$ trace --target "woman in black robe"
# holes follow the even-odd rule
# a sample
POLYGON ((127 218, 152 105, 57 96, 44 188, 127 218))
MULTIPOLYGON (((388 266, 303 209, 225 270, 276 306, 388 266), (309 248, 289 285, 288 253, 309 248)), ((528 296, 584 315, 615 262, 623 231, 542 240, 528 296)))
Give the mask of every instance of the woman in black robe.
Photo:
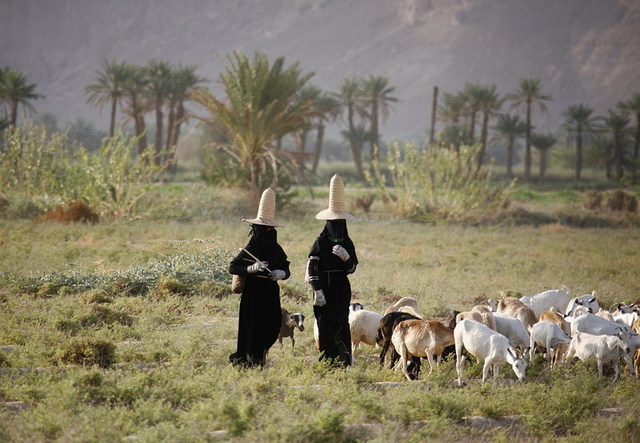
POLYGON ((354 218, 344 211, 344 186, 341 178, 337 174, 331 179, 329 208, 315 215, 317 219, 326 220, 325 227, 314 243, 310 251, 307 272, 309 281, 314 292, 314 314, 318 325, 320 358, 345 367, 352 363, 350 328, 348 319, 351 300, 351 286, 347 275, 355 272, 358 262, 354 245, 349 237, 346 220, 354 218))
POLYGON ((236 352, 230 355, 229 359, 234 366, 251 367, 264 366, 267 353, 277 339, 280 330, 282 318, 278 280, 286 279, 290 277, 289 262, 285 253, 277 241, 276 226, 281 226, 274 221, 275 205, 275 193, 269 188, 263 194, 257 219, 243 220, 251 224, 251 238, 246 246, 232 261, 229 266, 229 273, 246 277, 240 303, 237 346, 236 352))

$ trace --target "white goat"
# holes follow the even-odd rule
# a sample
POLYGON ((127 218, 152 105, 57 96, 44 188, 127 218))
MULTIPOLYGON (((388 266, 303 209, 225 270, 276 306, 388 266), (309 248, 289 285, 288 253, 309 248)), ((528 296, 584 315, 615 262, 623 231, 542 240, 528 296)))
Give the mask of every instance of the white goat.
POLYGON ((598 376, 603 376, 603 364, 612 363, 614 368, 615 374, 614 380, 617 380, 620 374, 619 361, 622 354, 629 367, 630 372, 633 376, 634 371, 631 359, 631 353, 629 348, 619 336, 611 335, 595 335, 582 332, 577 332, 573 337, 567 351, 566 358, 568 362, 576 356, 583 362, 594 357, 597 361, 598 376))
POLYGON ((592 294, 588 294, 577 297, 571 299, 567 307, 565 312, 566 316, 574 316, 574 310, 579 306, 583 306, 586 308, 591 309, 591 312, 598 312, 600 307, 598 303, 596 298, 596 294, 595 289, 592 294))
POLYGON ((624 312, 617 313, 612 316, 614 321, 620 323, 624 324, 630 327, 632 327, 639 317, 638 313, 634 311, 626 313, 624 312))
POLYGON ((505 362, 510 363, 514 372, 520 381, 524 378, 527 365, 526 361, 517 357, 514 351, 509 345, 509 341, 504 335, 492 330, 483 324, 472 320, 462 320, 456 326, 454 330, 454 336, 456 352, 456 367, 458 375, 458 383, 461 387, 464 383, 464 357, 461 351, 464 349, 484 363, 483 368, 483 384, 488 377, 489 367, 493 368, 494 379, 498 376, 500 365, 505 362))
POLYGON ((349 320, 352 348, 352 358, 355 363, 354 355, 361 342, 371 346, 376 346, 377 344, 378 325, 383 316, 377 312, 361 309, 349 312, 349 320))
POLYGON ((441 322, 433 320, 404 320, 397 324, 392 335, 392 344, 400 355, 401 367, 406 378, 411 381, 410 375, 408 371, 408 360, 414 357, 426 357, 430 365, 430 373, 432 373, 436 365, 440 363, 441 355, 446 347, 454 344, 453 331, 449 328, 445 327, 441 322))
POLYGON ((523 352, 528 348, 530 339, 529 334, 521 321, 508 315, 500 313, 493 313, 496 324, 496 331, 508 338, 510 346, 523 352))
POLYGON ((529 360, 533 361, 536 345, 543 346, 546 350, 546 357, 549 363, 550 369, 554 368, 562 351, 562 347, 570 345, 571 339, 560 327, 557 323, 548 321, 542 321, 537 323, 532 327, 530 341, 529 360))
POLYGON ((594 314, 588 313, 579 316, 571 321, 571 335, 573 336, 578 332, 582 332, 597 335, 608 335, 621 334, 621 338, 625 341, 628 341, 630 337, 636 334, 631 327, 617 322, 613 322, 600 317, 594 314))
POLYGON ((564 313, 571 299, 569 292, 566 288, 562 289, 555 289, 549 290, 530 296, 524 296, 520 298, 523 303, 533 309, 538 318, 542 312, 547 311, 554 307, 564 313))

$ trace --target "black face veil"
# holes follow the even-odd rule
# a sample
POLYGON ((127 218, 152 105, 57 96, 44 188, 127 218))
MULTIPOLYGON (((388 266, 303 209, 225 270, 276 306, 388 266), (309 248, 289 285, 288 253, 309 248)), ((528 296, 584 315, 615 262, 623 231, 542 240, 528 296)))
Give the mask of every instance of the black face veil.
POLYGON ((349 238, 348 233, 347 227, 346 220, 342 219, 336 220, 327 220, 324 230, 329 240, 334 243, 339 244, 343 244, 349 238))

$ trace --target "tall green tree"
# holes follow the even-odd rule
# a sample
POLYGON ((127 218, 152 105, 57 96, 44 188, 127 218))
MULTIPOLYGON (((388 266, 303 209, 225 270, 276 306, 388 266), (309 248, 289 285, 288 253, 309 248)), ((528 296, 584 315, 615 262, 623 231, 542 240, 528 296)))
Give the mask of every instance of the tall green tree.
POLYGON ((147 138, 146 124, 144 117, 149 109, 149 102, 146 95, 148 80, 143 69, 139 66, 128 64, 126 68, 128 72, 126 82, 123 89, 123 96, 124 102, 123 113, 133 122, 134 128, 134 133, 138 140, 138 154, 141 155, 146 151, 148 143, 147 138))
POLYGON ((540 79, 530 78, 525 78, 520 80, 518 88, 515 92, 507 95, 506 99, 512 103, 512 108, 524 108, 526 117, 525 122, 527 127, 525 138, 525 160, 524 175, 525 181, 530 181, 531 177, 531 167, 532 163, 531 152, 532 113, 534 105, 537 105, 541 113, 546 113, 546 107, 545 102, 552 100, 552 96, 543 92, 540 79))
POLYGON ((189 93, 200 84, 207 82, 205 78, 201 77, 196 74, 196 66, 192 65, 173 67, 170 76, 168 107, 169 106, 167 126, 167 133, 165 150, 172 153, 170 162, 173 166, 175 159, 175 148, 178 144, 182 124, 189 118, 185 108, 185 104, 189 99, 189 93))
POLYGON ((627 138, 628 126, 630 122, 628 116, 624 113, 620 113, 609 110, 609 115, 603 119, 603 125, 601 129, 603 133, 608 134, 612 137, 613 145, 613 165, 615 170, 616 178, 619 181, 624 177, 624 155, 625 145, 627 138))
POLYGON ((495 131, 494 139, 502 141, 506 143, 507 156, 506 163, 506 175, 508 179, 513 179, 513 158, 515 141, 526 134, 526 125, 518 116, 507 114, 502 114, 498 116, 498 120, 492 129, 495 131))
MULTIPOLYGON (((172 69, 169 63, 165 61, 151 60, 144 68, 145 75, 147 79, 147 96, 154 108, 156 125, 155 132, 155 142, 156 152, 159 154, 163 149, 164 115, 163 110, 170 96, 172 77, 172 69)), ((156 157, 159 161, 162 157, 159 155, 156 157)))
POLYGON ((471 139, 471 143, 475 143, 475 129, 477 121, 477 117, 482 103, 486 96, 486 90, 484 86, 478 83, 466 83, 464 89, 461 93, 465 100, 465 105, 464 112, 469 118, 469 132, 471 139))
POLYGON ((443 103, 439 107, 437 120, 440 121, 446 125, 458 125, 462 120, 466 106, 467 98, 461 93, 454 94, 445 92, 443 95, 443 103))
POLYGON ((576 151, 575 182, 580 181, 583 164, 583 144, 585 135, 592 135, 595 129, 596 118, 592 116, 593 109, 583 104, 571 105, 563 114, 565 120, 564 127, 571 135, 575 135, 576 151))
POLYGON ((623 111, 631 113, 635 116, 635 135, 633 151, 633 160, 637 165, 638 158, 640 154, 640 92, 635 92, 629 100, 620 104, 620 107, 623 111))
POLYGON ((25 74, 6 68, 0 77, 0 101, 7 104, 9 108, 9 118, 8 123, 9 127, 15 128, 17 123, 19 105, 28 111, 32 111, 33 107, 29 101, 45 97, 35 92, 37 85, 29 83, 25 74))
POLYGON ((539 165, 539 178, 541 183, 543 182, 545 175, 547 167, 547 163, 548 153, 553 146, 557 143, 557 138, 553 133, 547 132, 549 133, 531 133, 531 142, 532 146, 538 150, 540 158, 539 165))
POLYGON ((379 125, 383 120, 387 119, 392 108, 392 104, 398 102, 398 98, 393 95, 395 87, 389 85, 389 79, 385 77, 377 75, 371 75, 367 78, 362 80, 361 88, 363 105, 367 110, 371 128, 370 153, 370 157, 371 161, 377 161, 376 154, 380 146, 380 142, 379 125))
POLYGON ((312 174, 316 174, 324 143, 324 136, 326 124, 335 121, 339 118, 341 110, 341 105, 338 99, 332 94, 326 92, 322 92, 317 99, 314 106, 317 112, 315 127, 316 129, 316 136, 315 147, 311 170, 312 174))
POLYGON ((337 96, 342 105, 343 109, 347 115, 347 130, 341 132, 348 142, 350 146, 357 173, 360 178, 364 178, 364 174, 362 158, 362 146, 357 138, 351 138, 359 133, 356 129, 356 118, 366 116, 366 112, 364 108, 364 104, 362 99, 361 82, 356 78, 345 78, 337 94, 337 96))
POLYGON ((498 93, 496 85, 484 85, 481 89, 478 98, 477 96, 478 109, 482 116, 482 120, 480 144, 480 148, 478 152, 477 166, 477 170, 480 170, 483 165, 486 148, 488 141, 488 132, 490 120, 500 113, 504 100, 498 93))
POLYGON ((218 98, 202 86, 196 88, 188 95, 211 113, 211 117, 198 117, 215 129, 222 125, 231 144, 226 148, 240 163, 250 171, 250 182, 254 197, 258 198, 262 163, 268 159, 274 168, 274 177, 277 177, 276 158, 271 149, 273 142, 296 129, 314 113, 312 102, 296 101, 298 93, 312 77, 314 73, 303 73, 297 61, 286 68, 284 57, 278 57, 271 63, 265 54, 255 52, 253 60, 237 51, 224 59, 224 69, 219 78, 226 96, 224 100, 218 98))
POLYGON ((109 136, 113 137, 115 129, 117 109, 120 102, 124 99, 125 93, 125 86, 129 80, 130 66, 125 62, 120 62, 104 60, 99 71, 96 71, 97 76, 96 81, 85 88, 85 92, 88 96, 87 102, 91 105, 97 106, 101 108, 108 103, 110 107, 109 136))

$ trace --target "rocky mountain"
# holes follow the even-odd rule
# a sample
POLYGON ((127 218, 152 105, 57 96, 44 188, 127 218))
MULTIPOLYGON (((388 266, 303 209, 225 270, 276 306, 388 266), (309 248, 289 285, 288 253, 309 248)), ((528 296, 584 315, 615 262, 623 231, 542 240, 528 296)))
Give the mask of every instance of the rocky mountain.
POLYGON ((195 64, 214 90, 221 67, 220 58, 236 49, 248 55, 260 50, 271 57, 284 56, 288 62, 299 61, 303 70, 316 72, 313 83, 328 90, 337 89, 346 76, 375 74, 388 77, 400 101, 381 129, 384 139, 424 135, 428 127, 433 86, 445 92, 458 92, 466 82, 495 83, 502 94, 514 91, 521 77, 541 78, 544 91, 554 96, 547 116, 537 122, 539 126, 556 127, 564 108, 581 102, 594 107, 599 115, 640 89, 640 0, 165 0, 1 0, 0 5, 0 64, 25 73, 46 98, 33 103, 37 111, 54 113, 62 124, 82 117, 96 122, 100 128, 107 128, 107 109, 101 112, 86 105, 85 86, 93 82, 103 59, 144 64, 154 58, 177 64, 195 64))

